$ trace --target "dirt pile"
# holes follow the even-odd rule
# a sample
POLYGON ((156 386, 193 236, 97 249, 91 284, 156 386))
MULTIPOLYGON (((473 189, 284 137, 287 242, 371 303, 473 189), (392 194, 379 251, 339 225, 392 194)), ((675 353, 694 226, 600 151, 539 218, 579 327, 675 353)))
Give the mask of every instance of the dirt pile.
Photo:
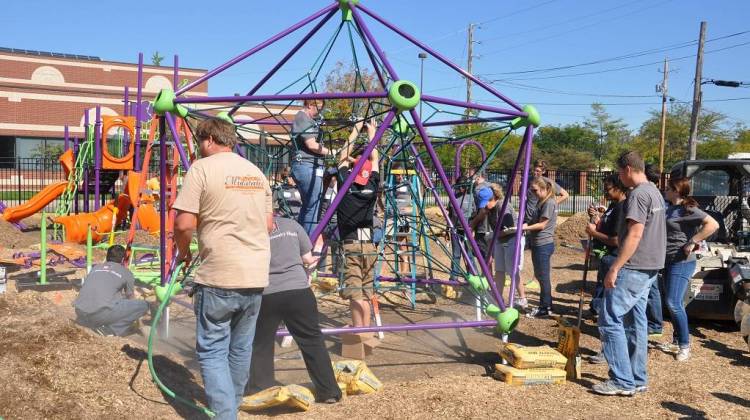
MULTIPOLYGON (((4 220, 0 219, 0 241, 3 247, 16 249, 17 248, 26 248, 32 245, 40 243, 39 231, 34 232, 32 231, 22 232, 14 225, 4 220)), ((27 226, 32 227, 27 224, 27 226)))
MULTIPOLYGON (((136 347, 126 340, 112 337, 101 337, 77 325, 69 319, 48 299, 36 292, 12 293, 0 295, 0 317, 3 321, 0 330, 0 364, 4 373, 0 376, 0 416, 15 419, 64 418, 156 418, 175 417, 175 409, 165 402, 157 388, 152 384, 145 359, 145 349, 136 347)), ((202 395, 202 389, 195 384, 196 378, 184 367, 164 357, 156 356, 155 361, 159 374, 166 383, 175 385, 177 393, 193 399, 202 395)), ((174 407, 180 412, 189 409, 174 407)))
POLYGON ((589 222, 588 216, 584 211, 576 213, 561 224, 557 226, 555 231, 557 243, 566 243, 571 245, 580 246, 580 239, 587 239, 587 235, 584 230, 589 222))

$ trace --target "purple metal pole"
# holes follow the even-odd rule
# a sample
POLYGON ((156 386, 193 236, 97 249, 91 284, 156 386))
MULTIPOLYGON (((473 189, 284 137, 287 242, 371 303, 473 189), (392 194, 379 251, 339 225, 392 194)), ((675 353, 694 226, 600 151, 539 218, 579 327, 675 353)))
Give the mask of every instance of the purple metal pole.
POLYGON ((381 84, 385 88, 386 86, 386 80, 383 76, 380 67, 376 61, 367 40, 362 33, 361 29, 355 24, 355 28, 359 32, 365 46, 365 49, 367 53, 374 70, 381 84))
POLYGON ((176 129, 176 126, 174 118, 171 114, 167 112, 164 116, 171 132, 174 141, 175 147, 178 152, 182 164, 185 170, 188 170, 190 167, 190 163, 185 150, 180 140, 179 134, 176 129))
POLYGON ((461 175, 460 164, 460 159, 463 148, 468 145, 472 145, 478 148, 482 157, 482 162, 486 161, 486 154, 485 150, 482 145, 478 142, 473 140, 462 141, 458 147, 456 151, 454 163, 454 182, 461 175))
POLYGON ((348 177, 339 188, 339 194, 336 195, 310 236, 312 243, 314 243, 328 222, 329 222, 344 196, 346 191, 348 191, 357 175, 364 165, 365 161, 369 158, 372 151, 378 144, 380 139, 384 133, 389 127, 395 116, 393 108, 388 114, 378 128, 373 139, 368 144, 356 165, 352 168, 348 177))
POLYGON ((306 25, 321 16, 339 7, 338 1, 322 9, 294 25, 270 38, 253 48, 235 57, 229 61, 212 70, 175 92, 178 96, 190 90, 214 76, 224 71, 235 64, 260 51, 278 40, 283 38, 300 28, 306 25))
POLYGON ((129 109, 130 105, 129 96, 129 87, 125 85, 124 90, 124 101, 123 112, 123 116, 129 116, 129 109))
POLYGON ((102 122, 101 121, 101 106, 97 104, 96 111, 95 129, 94 138, 94 165, 95 163, 94 172, 95 181, 94 200, 94 211, 98 210, 100 206, 99 202, 100 198, 100 186, 101 164, 101 145, 100 143, 103 135, 106 136, 106 133, 101 133, 102 122))
POLYGON ((388 72, 390 77, 394 80, 398 80, 398 77, 394 69, 386 58, 383 50, 382 50, 357 10, 358 6, 354 7, 350 7, 354 20, 359 28, 364 33, 365 37, 370 43, 375 51, 375 52, 382 62, 388 72))
POLYGON ((69 126, 66 124, 64 127, 64 151, 66 151, 68 150, 70 145, 69 136, 69 126))
POLYGON ((516 117, 527 117, 526 112, 506 109, 468 102, 449 99, 430 95, 422 95, 421 99, 424 101, 438 103, 453 106, 473 109, 491 112, 499 113, 504 115, 508 115, 516 117))
POLYGON ((517 117, 513 116, 503 116, 501 117, 479 118, 469 119, 455 120, 432 122, 428 122, 423 124, 424 127, 429 127, 451 125, 472 124, 476 123, 491 122, 512 120, 517 117))
POLYGON ((331 92, 329 93, 286 94, 276 95, 260 95, 238 96, 210 97, 184 97, 175 99, 173 103, 210 103, 233 102, 268 101, 287 101, 313 99, 334 100, 334 99, 383 98, 388 98, 387 92, 331 92))
MULTIPOLYGON (((324 18, 320 20, 308 34, 301 40, 270 70, 268 74, 261 79, 246 95, 247 96, 253 95, 255 93, 302 47, 324 24, 330 20, 330 19, 337 11, 336 9, 332 9, 324 18)), ((238 104, 229 111, 229 116, 233 115, 239 109, 240 105, 238 104)))
MULTIPOLYGON (((73 142, 73 158, 74 162, 76 162, 78 157, 79 149, 79 141, 78 137, 74 137, 73 142)), ((74 196, 74 213, 78 215, 78 207, 79 209, 78 200, 78 192, 79 192, 77 188, 79 186, 74 186, 74 188, 76 188, 74 196)))
POLYGON ((160 265, 161 285, 165 285, 169 280, 166 268, 166 234, 167 214, 168 212, 166 204, 166 177, 167 167, 166 126, 164 117, 159 117, 159 180, 160 178, 159 194, 160 238, 160 265))
POLYGON ((446 190, 450 203, 454 210, 463 228, 470 245, 482 271, 487 279, 490 287, 496 300, 502 311, 506 309, 504 302, 495 284, 490 270, 474 237, 470 232, 472 231, 468 223, 463 216, 460 205, 456 199, 454 193, 450 187, 450 183, 435 151, 416 111, 413 108, 410 113, 418 131, 423 140, 425 148, 430 157, 433 161, 438 174, 438 176, 446 190))
POLYGON ((518 150, 517 157, 506 188, 506 192, 500 212, 497 214, 501 215, 498 219, 493 231, 493 237, 488 250, 488 255, 493 255, 495 244, 499 237, 500 229, 499 229, 502 222, 502 217, 505 213, 508 205, 510 205, 510 199, 512 196, 516 177, 525 148, 525 143, 522 141, 521 145, 518 150))
POLYGON ((175 54, 173 60, 173 90, 177 90, 178 89, 179 81, 179 59, 177 54, 175 54))
MULTIPOLYGON (((337 335, 353 333, 390 332, 441 329, 466 328, 474 328, 493 327, 497 324, 497 320, 483 320, 481 321, 474 321, 435 323, 403 324, 363 327, 349 327, 327 328, 320 329, 324 335, 337 335)), ((285 336, 289 334, 287 330, 278 330, 276 336, 285 336)))
MULTIPOLYGON (((524 170, 522 177, 519 208, 518 225, 522 225, 522 218, 525 213, 526 207, 529 171, 531 161, 533 137, 533 126, 528 125, 524 134, 525 149, 524 170)), ((515 242, 513 263, 513 267, 511 272, 510 299, 509 305, 512 307, 515 295, 514 291, 516 286, 518 274, 518 267, 520 259, 520 253, 523 251, 520 246, 522 230, 517 228, 515 235, 515 242)))
MULTIPOLYGON (((90 162, 84 162, 83 164, 85 168, 84 173, 84 181, 83 185, 84 191, 84 201, 83 208, 84 212, 89 212, 90 207, 89 202, 90 197, 89 196, 90 168, 90 162)), ((89 141, 90 131, 91 130, 90 125, 89 109, 86 109, 84 115, 84 144, 89 141)))
POLYGON ((135 114, 136 118, 135 125, 135 132, 134 163, 134 170, 140 170, 140 157, 141 135, 141 120, 142 108, 143 74, 143 53, 139 53, 137 79, 136 110, 135 114))
POLYGON ((355 7, 351 7, 356 20, 357 13, 357 9, 359 9, 406 39, 442 62, 471 80, 511 106, 519 111, 523 109, 513 101, 506 97, 496 90, 467 72, 440 54, 414 38, 397 27, 388 22, 381 17, 360 4, 355 7))

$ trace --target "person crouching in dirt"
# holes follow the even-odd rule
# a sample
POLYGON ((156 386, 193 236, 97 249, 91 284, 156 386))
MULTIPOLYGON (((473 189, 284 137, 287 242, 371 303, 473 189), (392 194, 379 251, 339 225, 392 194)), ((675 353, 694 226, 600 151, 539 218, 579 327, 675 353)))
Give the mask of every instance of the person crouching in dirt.
POLYGON ((331 362, 319 324, 319 316, 316 299, 310 287, 305 267, 312 270, 319 260, 312 255, 312 244, 303 227, 291 219, 275 217, 273 229, 270 233, 271 253, 269 276, 269 284, 264 290, 253 343, 249 388, 255 393, 277 385, 274 373, 274 341, 277 330, 282 320, 300 349, 309 375, 315 387, 317 402, 333 403, 338 402, 342 396, 333 371, 331 362))
POLYGON ((90 328, 102 335, 109 336, 113 335, 120 336, 130 335, 139 331, 136 321, 140 319, 150 308, 146 301, 138 299, 132 299, 134 295, 134 284, 135 280, 132 274, 123 264, 126 252, 125 248, 119 245, 112 245, 107 251, 106 262, 94 265, 89 273, 85 278, 78 297, 73 303, 77 317, 76 321, 80 324, 90 328))

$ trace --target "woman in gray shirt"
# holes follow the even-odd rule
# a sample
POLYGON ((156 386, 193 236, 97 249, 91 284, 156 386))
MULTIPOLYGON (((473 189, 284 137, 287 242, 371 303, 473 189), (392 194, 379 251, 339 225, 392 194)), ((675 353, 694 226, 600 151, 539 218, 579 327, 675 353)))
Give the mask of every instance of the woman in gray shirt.
POLYGON ((717 230, 719 225, 713 218, 698 208, 696 200, 689 196, 691 191, 690 182, 687 178, 674 178, 669 180, 665 194, 667 200, 670 204, 666 211, 667 244, 664 277, 667 307, 671 315, 674 330, 672 342, 663 344, 662 349, 672 352, 676 352, 675 358, 679 361, 688 360, 690 347, 689 338, 688 319, 683 303, 684 296, 696 267, 696 260, 694 252, 701 241, 707 238, 717 230))
POLYGON ((523 223, 523 230, 528 232, 534 270, 534 274, 540 284, 540 302, 539 306, 526 315, 531 318, 552 316, 551 273, 551 257, 554 252, 554 234, 557 218, 557 206, 554 187, 550 181, 542 177, 537 177, 532 180, 529 191, 537 197, 537 211, 531 223, 523 223))

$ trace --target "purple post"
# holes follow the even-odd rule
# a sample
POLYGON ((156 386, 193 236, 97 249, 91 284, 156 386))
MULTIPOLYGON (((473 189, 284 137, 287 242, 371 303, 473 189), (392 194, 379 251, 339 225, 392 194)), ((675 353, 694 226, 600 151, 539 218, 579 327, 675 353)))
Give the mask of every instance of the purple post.
POLYGON ((413 108, 410 112, 419 134, 423 140, 424 145, 427 152, 435 164, 438 176, 445 188, 450 202, 465 232, 470 245, 482 271, 487 279, 494 296, 501 310, 507 309, 504 302, 495 284, 490 270, 474 237, 470 232, 472 231, 468 223, 463 216, 460 205, 456 199, 454 193, 450 187, 450 183, 435 151, 416 111, 413 108))
POLYGON ((454 182, 461 175, 460 160, 461 154, 464 147, 468 145, 472 145, 478 148, 482 157, 482 162, 486 161, 486 153, 484 148, 479 142, 472 140, 468 140, 460 143, 456 151, 454 163, 454 182))
POLYGON ((516 118, 515 116, 503 116, 499 117, 477 118, 457 120, 453 120, 432 122, 427 122, 422 125, 425 127, 430 127, 451 125, 451 126, 455 125, 470 124, 487 122, 491 122, 506 121, 516 118))
POLYGON ((230 102, 271 101, 290 101, 312 99, 334 100, 335 99, 353 99, 388 98, 388 92, 331 92, 329 93, 286 94, 276 95, 259 95, 237 96, 211 97, 184 97, 175 99, 173 103, 213 103, 230 102))
MULTIPOLYGON (((74 137, 73 142, 73 158, 74 162, 76 162, 78 157, 79 149, 79 141, 78 137, 74 137)), ((79 209, 78 200, 78 187, 77 185, 73 187, 75 188, 74 201, 73 206, 74 204, 74 213, 78 215, 78 207, 79 209)))
MULTIPOLYGON (((522 224, 522 218, 525 213, 526 207, 529 172, 531 161, 533 137, 533 126, 528 125, 524 134, 525 151, 524 162, 524 171, 522 177, 519 208, 518 224, 522 224)), ((515 242, 513 263, 513 267, 511 272, 510 299, 509 305, 512 307, 515 295, 514 291, 516 286, 518 274, 518 267, 520 259, 520 253, 523 251, 520 246, 522 230, 518 229, 515 234, 515 242)))
MULTIPOLYGON (((268 74, 261 79, 246 95, 247 96, 253 95, 255 93, 301 48, 337 11, 337 9, 332 9, 324 18, 320 20, 308 34, 301 40, 270 70, 268 74)), ((229 112, 230 117, 240 108, 240 104, 233 107, 229 112)))
POLYGON ((484 105, 468 102, 449 99, 430 95, 422 95, 421 99, 424 101, 442 104, 452 106, 473 109, 497 113, 517 117, 525 117, 529 116, 525 112, 505 109, 491 106, 484 105))
POLYGON ((66 124, 64 127, 64 151, 66 151, 68 150, 70 145, 69 136, 69 126, 66 124))
POLYGON ((179 79, 179 68, 178 64, 179 62, 178 55, 175 54, 173 60, 173 90, 177 91, 179 83, 178 77, 179 79))
POLYGON ((179 134, 176 129, 176 126, 174 118, 171 114, 167 112, 164 116, 171 132, 174 141, 175 147, 178 152, 182 164, 186 171, 190 168, 190 163, 185 150, 180 140, 179 134))
POLYGON ((285 30, 277 34, 251 49, 235 57, 229 61, 212 70, 175 92, 178 96, 190 90, 214 76, 220 73, 257 52, 262 50, 278 40, 283 38, 300 28, 306 25, 321 16, 339 7, 338 3, 333 3, 285 30))
POLYGON ((124 101, 123 112, 123 116, 129 116, 129 109, 130 105, 129 96, 129 87, 125 85, 124 90, 124 101))
POLYGON ((160 178, 159 195, 160 235, 160 265, 161 285, 165 285, 169 280, 169 276, 167 276, 166 259, 167 252, 166 251, 166 228, 168 212, 166 204, 166 182, 167 163, 166 130, 165 117, 159 117, 159 180, 160 178))
POLYGON ((336 195, 333 201, 328 207, 321 220, 320 220, 310 236, 312 243, 316 243, 315 242, 327 223, 329 222, 344 196, 346 191, 348 191, 357 175, 372 152, 378 144, 380 139, 386 130, 389 128, 392 121, 395 117, 395 113, 393 109, 388 113, 383 121, 378 128, 373 139, 371 139, 358 161, 351 170, 347 178, 339 188, 340 193, 336 195))
POLYGON ((141 128, 142 102, 143 80, 143 53, 139 53, 137 79, 136 110, 135 114, 136 118, 135 125, 135 133, 134 162, 134 170, 139 170, 140 166, 141 128))
MULTIPOLYGON (((510 199, 513 194, 513 188, 520 164, 525 148, 525 143, 522 142, 517 154, 517 157, 506 188, 506 193, 500 210, 499 215, 504 215, 509 204, 510 206, 510 199)), ((493 255, 494 248, 497 240, 498 240, 500 232, 500 226, 502 222, 502 217, 499 217, 493 231, 493 237, 488 250, 488 255, 493 255)))
POLYGON ((357 9, 359 9, 406 39, 464 76, 468 78, 478 85, 482 87, 520 112, 522 108, 514 102, 493 88, 462 69, 440 54, 409 35, 397 27, 393 25, 360 4, 352 8, 356 20, 357 18, 357 9))
MULTIPOLYGON (((84 191, 84 212, 89 212, 90 208, 89 202, 90 198, 89 190, 90 174, 90 162, 84 162, 84 181, 83 185, 84 191)), ((84 116, 84 143, 89 141, 90 131, 90 126, 89 109, 86 109, 84 116)))
MULTIPOLYGON (((363 35, 360 29, 355 25, 355 27, 359 32, 363 39, 364 46, 374 70, 381 84, 385 89, 386 85, 386 80, 383 76, 378 64, 377 63, 369 45, 368 44, 367 40, 363 35)), ((355 22, 356 24, 356 19, 355 22)))
MULTIPOLYGON (((335 335, 361 333, 381 332, 390 332, 439 329, 468 328, 478 328, 493 327, 497 324, 497 320, 484 320, 480 321, 449 322, 441 323, 429 323, 407 324, 400 324, 379 326, 361 327, 350 327, 322 328, 322 333, 326 335, 335 335)), ((284 336, 289 335, 288 330, 278 330, 276 336, 284 336)))
POLYGON ((355 22, 372 46, 376 54, 380 59, 388 72, 390 77, 394 80, 398 80, 398 77, 394 69, 391 65, 388 60, 385 59, 385 54, 371 33, 361 17, 357 9, 359 6, 355 7, 351 7, 351 9, 355 22))
POLYGON ((98 210, 100 206, 100 186, 101 164, 101 143, 102 136, 106 136, 106 133, 101 133, 102 122, 101 121, 101 106, 97 104, 96 110, 96 114, 94 140, 94 180, 95 184, 94 195, 94 211, 98 210))

